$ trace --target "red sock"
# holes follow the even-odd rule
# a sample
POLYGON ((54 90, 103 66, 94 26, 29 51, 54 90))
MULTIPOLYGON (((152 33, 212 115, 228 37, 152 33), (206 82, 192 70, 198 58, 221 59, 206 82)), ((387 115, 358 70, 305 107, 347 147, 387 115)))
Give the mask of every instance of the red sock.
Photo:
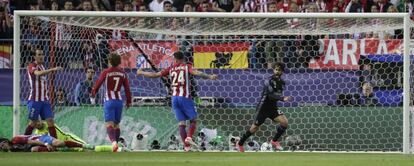
POLYGON ((48 127, 49 132, 50 136, 55 137, 53 138, 57 138, 56 129, 54 126, 52 127, 48 127))
POLYGON ((187 137, 191 137, 191 139, 196 129, 196 124, 197 124, 196 120, 191 120, 190 123, 189 130, 187 136, 187 137))
POLYGON ((185 142, 185 140, 187 136, 186 131, 185 127, 186 129, 186 125, 179 125, 179 130, 181 138, 184 144, 185 142))
POLYGON ((35 150, 34 152, 49 152, 48 148, 44 146, 39 146, 35 147, 32 147, 36 149, 35 150))
POLYGON ((111 142, 111 143, 116 141, 115 130, 112 126, 108 126, 110 127, 107 127, 107 133, 109 138, 111 142))
POLYGON ((34 128, 33 126, 29 125, 28 125, 25 130, 24 136, 25 135, 31 135, 34 128))
POLYGON ((120 132, 120 128, 116 128, 115 131, 115 136, 116 140, 119 140, 121 131, 120 132))
POLYGON ((64 141, 66 147, 83 147, 83 145, 79 143, 72 141, 64 141))

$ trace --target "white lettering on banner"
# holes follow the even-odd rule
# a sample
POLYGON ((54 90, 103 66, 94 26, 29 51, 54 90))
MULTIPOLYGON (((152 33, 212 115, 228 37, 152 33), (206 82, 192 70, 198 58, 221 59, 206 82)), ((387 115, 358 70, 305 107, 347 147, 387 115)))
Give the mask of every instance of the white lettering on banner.
POLYGON ((343 50, 342 61, 342 65, 348 65, 348 55, 351 60, 351 64, 353 65, 357 65, 356 54, 355 56, 357 49, 357 42, 354 40, 343 40, 343 50), (351 48, 349 50, 349 44, 351 44, 351 48))
POLYGON ((164 47, 164 46, 156 44, 148 44, 142 43, 138 45, 145 51, 146 50, 158 52, 162 54, 169 55, 171 55, 173 53, 172 49, 164 47))
POLYGON ((135 49, 132 45, 128 46, 123 45, 122 47, 116 50, 116 53, 120 55, 122 55, 128 53, 132 51, 135 51, 135 49))
POLYGON ((339 60, 339 56, 337 47, 336 42, 334 39, 330 39, 329 42, 328 46, 323 63, 326 64, 328 64, 329 61, 334 61, 335 64, 338 65, 340 64, 339 60), (333 54, 332 52, 333 50, 333 54))
POLYGON ((388 50, 387 45, 385 41, 386 40, 380 40, 379 43, 376 54, 388 54, 388 50))
MULTIPOLYGON (((148 140, 152 140, 156 136, 157 130, 149 123, 145 121, 141 120, 134 120, 134 118, 129 116, 124 116, 120 124, 121 128, 121 135, 126 141, 128 147, 131 147, 132 141, 136 134, 140 133, 148 136, 148 140)), ((104 121, 100 121, 96 116, 89 116, 85 118, 83 126, 83 139, 88 143, 92 143, 96 145, 109 145, 111 144, 107 135, 106 130, 106 125, 104 121)))
POLYGON ((365 48, 366 40, 365 39, 361 39, 360 42, 360 47, 359 52, 360 50, 360 55, 366 55, 365 48))

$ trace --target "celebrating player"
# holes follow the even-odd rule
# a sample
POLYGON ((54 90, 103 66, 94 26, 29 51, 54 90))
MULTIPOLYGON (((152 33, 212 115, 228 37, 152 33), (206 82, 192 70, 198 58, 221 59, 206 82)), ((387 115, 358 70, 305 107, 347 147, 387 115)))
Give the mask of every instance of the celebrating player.
POLYGON ((121 95, 121 88, 123 85, 125 92, 126 98, 126 106, 128 109, 131 105, 131 94, 127 74, 120 68, 118 66, 121 62, 121 57, 117 54, 111 53, 109 57, 109 63, 111 66, 103 71, 100 75, 98 80, 93 88, 91 96, 91 103, 94 104, 95 102, 95 96, 104 81, 106 85, 105 99, 104 106, 104 116, 106 124, 107 129, 107 133, 111 142, 113 146, 113 152, 117 152, 118 148, 118 140, 120 136, 120 131, 119 124, 121 120, 123 103, 121 95))
POLYGON ((160 72, 155 73, 153 72, 145 72, 141 70, 137 70, 137 75, 142 75, 146 77, 155 78, 160 77, 169 76, 171 80, 172 101, 172 106, 174 113, 175 111, 176 118, 179 122, 179 129, 181 138, 184 144, 184 150, 189 152, 191 145, 195 145, 194 140, 193 142, 192 137, 196 129, 196 125, 197 113, 195 107, 194 101, 191 99, 190 84, 189 78, 190 74, 204 78, 213 80, 217 79, 217 75, 210 75, 193 69, 192 65, 184 63, 184 56, 182 52, 175 52, 174 54, 175 62, 176 63, 160 72), (190 124, 188 132, 186 130, 186 120, 190 120, 190 124))
POLYGON ((283 63, 278 62, 272 66, 274 74, 267 80, 265 80, 261 99, 256 109, 256 113, 255 117, 254 122, 251 126, 241 138, 237 144, 239 152, 244 152, 244 148, 243 145, 248 138, 258 130, 259 126, 263 124, 267 117, 280 124, 277 127, 277 132, 272 139, 271 143, 276 150, 283 150, 278 139, 283 135, 286 130, 288 126, 288 121, 286 117, 281 110, 278 109, 277 104, 278 101, 283 101, 285 102, 290 101, 291 97, 285 96, 281 96, 283 91, 285 83, 281 77, 283 74, 285 67, 283 63))
POLYGON ((52 109, 51 111, 51 106, 48 95, 47 79, 46 75, 54 71, 62 70, 61 66, 49 69, 45 69, 44 65, 43 67, 44 59, 43 50, 39 49, 36 49, 34 57, 35 61, 27 66, 27 71, 29 79, 30 89, 30 93, 27 104, 28 110, 28 117, 30 121, 25 131, 24 135, 31 135, 34 127, 40 123, 39 116, 40 116, 42 120, 46 120, 48 125, 49 132, 52 137, 56 138, 56 130, 54 125, 53 114, 52 109))

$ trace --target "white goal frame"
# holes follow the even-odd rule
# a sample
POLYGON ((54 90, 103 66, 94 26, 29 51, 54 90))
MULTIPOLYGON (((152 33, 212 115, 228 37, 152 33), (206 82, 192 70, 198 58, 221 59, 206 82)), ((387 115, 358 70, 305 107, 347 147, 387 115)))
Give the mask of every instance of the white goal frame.
POLYGON ((15 70, 20 68, 20 45, 21 41, 20 26, 20 21, 22 16, 71 16, 86 17, 90 16, 105 17, 183 17, 212 18, 216 17, 225 18, 355 18, 390 18, 403 19, 403 28, 404 30, 403 39, 404 44, 403 77, 403 153, 406 154, 410 153, 410 125, 409 119, 410 111, 410 60, 409 51, 410 33, 410 27, 412 27, 409 13, 328 13, 250 13, 217 13, 179 12, 104 12, 66 11, 28 11, 16 10, 14 13, 14 40, 13 47, 14 51, 13 56, 13 79, 14 77, 13 85, 13 135, 18 135, 20 126, 20 70, 15 70))

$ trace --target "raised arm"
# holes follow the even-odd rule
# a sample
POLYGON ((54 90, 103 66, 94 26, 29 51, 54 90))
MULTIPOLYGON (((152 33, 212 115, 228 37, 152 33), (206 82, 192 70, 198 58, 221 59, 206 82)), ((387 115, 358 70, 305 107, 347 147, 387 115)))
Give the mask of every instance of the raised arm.
POLYGON ((192 75, 198 76, 202 78, 207 79, 215 80, 219 77, 217 75, 213 74, 212 75, 208 74, 205 73, 197 70, 193 70, 192 73, 192 75))
POLYGON ((39 71, 40 70, 35 70, 34 73, 36 76, 41 76, 46 75, 54 71, 58 71, 64 69, 61 67, 57 67, 53 68, 45 70, 39 71))
POLYGON ((161 72, 156 72, 158 73, 152 72, 148 72, 142 71, 140 68, 138 71, 137 69, 137 73, 138 77, 140 75, 145 76, 143 77, 155 78, 161 77, 161 72))

